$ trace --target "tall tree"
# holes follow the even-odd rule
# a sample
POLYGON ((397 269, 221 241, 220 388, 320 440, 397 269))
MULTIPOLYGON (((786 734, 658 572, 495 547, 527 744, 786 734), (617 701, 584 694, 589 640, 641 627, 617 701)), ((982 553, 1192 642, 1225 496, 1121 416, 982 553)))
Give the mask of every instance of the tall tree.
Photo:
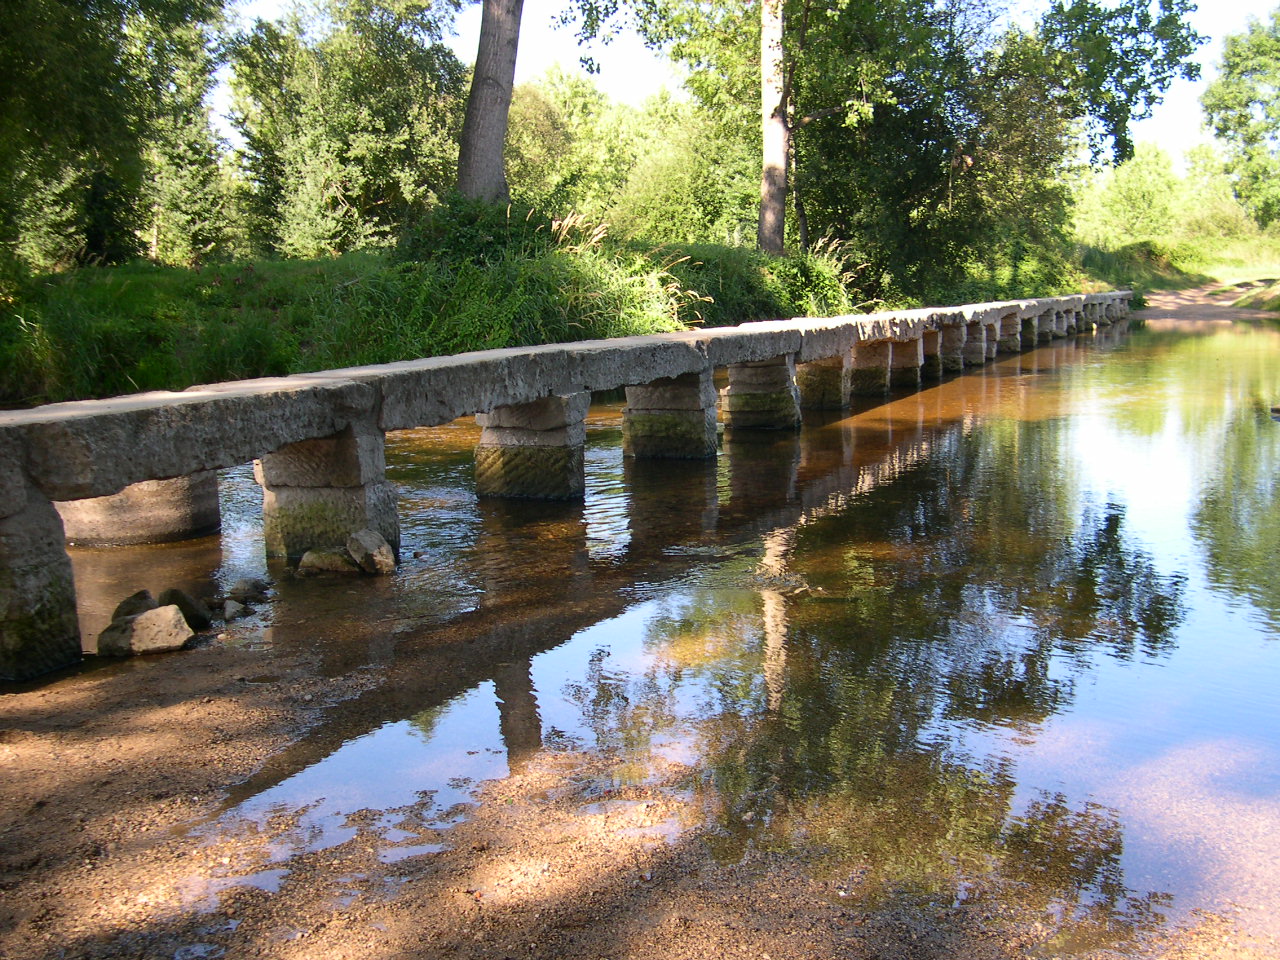
POLYGON ((762 164, 757 242, 762 251, 781 255, 785 248, 785 210, 787 191, 787 170, 790 158, 790 140, 791 124, 788 82, 784 50, 785 22, 785 0, 760 0, 760 92, 762 143, 762 164))
POLYGON ((21 226, 56 220, 60 212, 69 215, 79 233, 78 248, 82 258, 101 260, 129 255, 142 174, 141 157, 150 107, 148 87, 129 51, 128 25, 143 20, 163 29, 210 19, 221 7, 219 0, 103 0, 89 4, 70 0, 14 0, 6 11, 4 32, 0 32, 0 246, 10 253, 33 239, 21 226), (53 202, 47 219, 31 206, 53 202))
POLYGON ((459 150, 457 188, 464 196, 489 202, 505 202, 510 198, 504 167, 504 147, 512 97, 523 0, 483 0, 482 15, 476 62, 466 107, 459 150))
POLYGON ((143 194, 146 219, 143 238, 152 260, 192 266, 221 252, 227 235, 229 212, 220 163, 221 147, 213 133, 208 102, 214 85, 215 62, 211 27, 197 23, 159 29, 144 21, 132 32, 138 62, 142 64, 151 92, 152 105, 143 153, 148 175, 143 194))
POLYGON ((1123 161, 1133 154, 1133 145, 1129 130, 1130 123, 1148 117, 1173 80, 1179 77, 1194 81, 1199 75, 1199 65, 1188 58, 1206 40, 1187 23, 1187 16, 1197 8, 1194 0, 1159 0, 1154 11, 1150 0, 1131 0, 1105 5, 1095 0, 1053 0, 1040 23, 1039 33, 1049 49, 1059 53, 1055 71, 1076 100, 1078 114, 1085 122, 1096 155, 1110 147, 1116 161, 1123 161))
POLYGON ((1209 123, 1217 136, 1227 147, 1227 165, 1235 181, 1237 194, 1261 224, 1266 225, 1280 219, 1280 12, 1278 8, 1266 22, 1251 21, 1246 32, 1226 37, 1220 75, 1203 94, 1202 103, 1209 123))
POLYGON ((265 251, 303 257, 328 255, 366 245, 385 243, 409 215, 445 192, 452 184, 464 68, 440 40, 452 10, 422 3, 332 2, 314 22, 295 17, 278 24, 260 22, 234 44, 232 56, 233 121, 246 139, 241 158, 250 187, 242 199, 252 218, 257 244, 265 251))

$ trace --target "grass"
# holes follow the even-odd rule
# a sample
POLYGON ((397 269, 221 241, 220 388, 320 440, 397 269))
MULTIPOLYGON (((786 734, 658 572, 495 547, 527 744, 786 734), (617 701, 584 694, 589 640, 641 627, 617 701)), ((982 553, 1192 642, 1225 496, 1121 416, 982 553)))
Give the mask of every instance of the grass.
POLYGON ((710 246, 648 250, 577 232, 531 246, 494 247, 483 255, 410 259, 369 251, 318 261, 246 262, 188 270, 143 263, 111 268, 91 268, 28 280, 0 310, 0 405, 11 407, 156 389, 181 389, 194 384, 448 354, 477 349, 643 334, 785 316, 846 313, 853 308, 838 258, 828 256, 769 257, 745 248, 710 246))
POLYGON ((1243 294, 1233 301, 1233 306, 1266 311, 1280 312, 1280 281, 1272 277, 1256 281, 1246 281, 1232 285, 1229 292, 1239 292, 1243 294))

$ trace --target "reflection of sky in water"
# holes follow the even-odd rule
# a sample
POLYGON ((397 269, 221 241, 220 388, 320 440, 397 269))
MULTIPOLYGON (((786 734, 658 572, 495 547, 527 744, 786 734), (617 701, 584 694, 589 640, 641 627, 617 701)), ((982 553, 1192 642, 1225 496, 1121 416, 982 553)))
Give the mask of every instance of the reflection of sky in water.
POLYGON ((584 466, 585 471, 586 495, 584 509, 588 555, 592 561, 618 560, 625 556, 631 539, 627 509, 627 490, 618 473, 617 464, 620 457, 619 442, 593 443, 593 438, 589 432, 584 466))
MULTIPOLYGON (((273 860, 280 861, 298 853, 328 848, 352 839, 358 830, 347 818, 358 811, 399 809, 430 799, 424 821, 447 818, 454 805, 469 802, 477 782, 507 776, 507 762, 498 733, 496 701, 492 684, 484 683, 443 705, 414 718, 388 723, 348 742, 323 759, 224 813, 218 823, 201 831, 212 837, 236 821, 264 822, 274 815, 302 812, 297 827, 284 836, 273 860)), ((405 837, 388 836, 384 828, 382 838, 391 841, 405 837)))
POLYGON ((262 491, 254 480, 252 463, 219 471, 219 494, 221 514, 221 533, 222 565, 218 573, 224 589, 242 577, 262 577, 266 571, 265 551, 262 529, 262 491))

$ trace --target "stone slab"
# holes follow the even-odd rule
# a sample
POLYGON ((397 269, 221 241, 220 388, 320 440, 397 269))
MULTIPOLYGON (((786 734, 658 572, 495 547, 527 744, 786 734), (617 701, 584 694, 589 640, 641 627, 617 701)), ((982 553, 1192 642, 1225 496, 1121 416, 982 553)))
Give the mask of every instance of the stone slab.
POLYGON ((291 442, 336 434, 354 420, 371 414, 376 394, 366 385, 312 375, 202 386, 178 393, 158 392, 98 401, 82 401, 49 405, 31 410, 0 413, 0 431, 15 425, 24 435, 26 476, 52 500, 66 501, 113 494, 134 483, 187 475, 200 470, 244 464, 291 442))
POLYGON ((590 407, 591 396, 589 392, 580 392, 567 396, 553 396, 543 397, 526 404, 500 406, 487 413, 477 414, 476 421, 482 427, 521 429, 531 431, 546 431, 562 429, 569 425, 583 423, 590 407))
POLYGON ((581 444, 573 446, 529 446, 487 445, 482 443, 475 450, 476 491, 479 496, 526 499, 561 500, 581 500, 585 492, 584 449, 581 444))
POLYGON ((101 545, 163 543, 203 536, 217 531, 221 523, 217 471, 202 471, 191 475, 167 480, 144 481, 127 487, 119 493, 106 497, 85 499, 54 504, 62 520, 67 541, 84 545, 101 545))
POLYGON ((259 485, 273 487, 354 487, 385 479, 385 440, 381 431, 373 432, 363 425, 358 432, 350 427, 336 435, 293 443, 255 461, 254 474, 259 485))

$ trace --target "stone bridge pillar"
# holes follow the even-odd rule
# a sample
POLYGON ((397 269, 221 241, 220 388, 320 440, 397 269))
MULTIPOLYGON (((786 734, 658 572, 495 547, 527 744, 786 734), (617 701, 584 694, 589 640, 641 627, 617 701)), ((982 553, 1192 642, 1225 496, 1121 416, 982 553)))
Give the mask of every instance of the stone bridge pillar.
POLYGON ((728 368, 728 384, 721 394, 721 408, 727 429, 794 429, 800 424, 800 401, 796 378, 796 367, 793 355, 789 354, 765 361, 731 364, 728 368))
POLYGON ((1067 315, 1066 311, 1060 310, 1054 310, 1052 322, 1052 336, 1056 339, 1068 337, 1068 328, 1067 315))
POLYGON ((21 476, 4 476, 7 488, 0 497, 0 564, 0 680, 24 680, 78 663, 82 655, 71 561, 65 551, 63 525, 53 504, 21 476))
POLYGON ((255 462, 255 478, 264 490, 263 519, 267 555, 297 558, 311 548, 343 545, 351 534, 367 527, 382 535, 398 555, 399 531, 396 490, 385 478, 384 433, 371 423, 357 423, 332 436, 289 444, 255 462))
POLYGON ((989 321, 984 325, 985 339, 985 359, 989 362, 997 358, 998 351, 998 346, 1000 335, 1000 320, 989 321))
POLYGON ((670 378, 662 378, 649 384, 626 387, 626 406, 623 411, 623 443, 625 456, 641 458, 676 459, 702 459, 714 457, 718 451, 716 393, 710 369, 670 378))
POLYGON ((942 335, 939 330, 925 330, 922 335, 922 352, 923 358, 920 371, 922 380, 939 380, 943 375, 943 363, 941 349, 942 335))
POLYGON ((842 355, 799 364, 796 369, 796 378, 801 408, 811 410, 840 410, 848 405, 851 374, 851 356, 842 355))
POLYGON ((1024 351, 1034 348, 1038 342, 1037 317, 1024 317, 1020 322, 1021 327, 1020 334, 1021 347, 1024 351))
POLYGON ((900 388, 919 389, 921 382, 921 368, 924 361, 923 338, 917 338, 909 340, 894 341, 891 346, 890 363, 890 387, 900 388))
POLYGON ((942 327, 941 336, 941 361, 943 370, 947 372, 961 372, 964 367, 964 351, 966 340, 967 325, 962 322, 942 327))
POLYGON ((1054 333, 1054 310, 1047 310, 1036 317, 1037 343, 1048 343, 1053 339, 1054 333))
POLYGON ((987 337, 986 325, 980 321, 972 321, 965 325, 966 335, 963 350, 963 358, 964 366, 969 367, 980 366, 986 363, 987 358, 986 335, 987 337))
POLYGON ((853 352, 850 386, 851 395, 868 397, 885 395, 888 391, 892 346, 889 340, 867 341, 857 343, 853 352))
POLYGON ((999 320, 999 328, 998 351, 1005 353, 1019 353, 1022 349, 1022 324, 1017 313, 1008 313, 999 320))
POLYGON ((498 407, 489 413, 477 415, 476 420, 483 429, 475 454, 476 490, 479 496, 563 500, 582 499, 585 488, 584 464, 585 420, 590 404, 590 393, 582 392, 566 396, 551 396, 529 403, 498 407))

